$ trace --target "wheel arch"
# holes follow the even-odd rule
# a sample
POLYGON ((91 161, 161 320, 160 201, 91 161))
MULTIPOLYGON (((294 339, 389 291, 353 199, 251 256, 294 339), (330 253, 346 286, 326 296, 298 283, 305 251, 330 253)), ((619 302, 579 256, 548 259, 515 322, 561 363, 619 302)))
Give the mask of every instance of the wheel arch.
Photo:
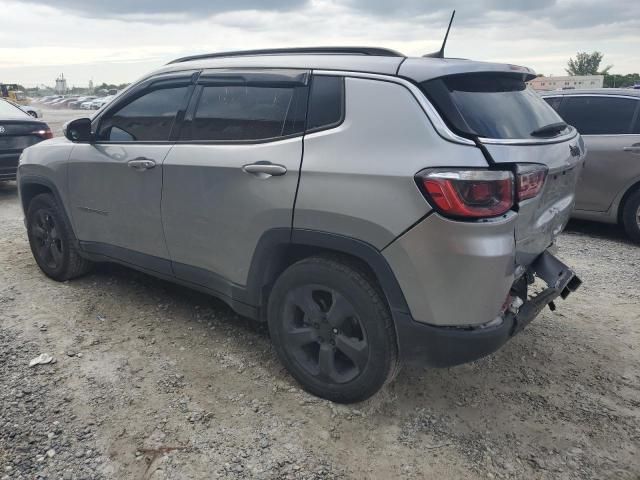
POLYGON ((36 196, 42 193, 49 193, 53 195, 67 221, 67 224, 71 226, 72 224, 64 203, 57 187, 51 180, 45 177, 32 175, 21 176, 19 180, 19 195, 25 218, 30 203, 36 196))
POLYGON ((618 224, 622 225, 623 216, 625 207, 628 199, 635 191, 640 190, 640 178, 637 178, 626 188, 620 198, 619 202, 617 202, 617 206, 616 217, 618 224))
MULTIPOLYGON (((253 256, 247 280, 246 302, 261 307, 265 306, 273 284, 284 270, 297 261, 319 254, 340 254, 354 260, 371 274, 381 288, 392 314, 396 312, 409 313, 408 306, 398 282, 388 263, 382 254, 376 247, 357 239, 337 234, 313 230, 280 228, 269 230, 261 237, 253 256)), ((263 313, 267 309, 259 308, 263 313)))

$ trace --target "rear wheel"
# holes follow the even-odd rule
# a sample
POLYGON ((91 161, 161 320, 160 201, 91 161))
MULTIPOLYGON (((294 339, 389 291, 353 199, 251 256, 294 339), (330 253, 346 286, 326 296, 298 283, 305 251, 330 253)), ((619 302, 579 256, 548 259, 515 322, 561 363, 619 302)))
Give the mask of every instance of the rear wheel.
POLYGON ((636 243, 640 243, 640 188, 638 188, 626 199, 622 216, 622 223, 629 237, 636 243))
POLYGON ((59 281, 65 281, 83 274, 89 270, 91 263, 80 256, 76 246, 76 240, 72 230, 55 199, 50 193, 38 194, 30 203, 27 212, 27 230, 30 246, 34 257, 41 270, 52 279, 59 281))
POLYGON ((397 368, 397 350, 394 327, 386 304, 379 290, 367 274, 355 266, 333 257, 312 257, 292 265, 278 279, 270 296, 268 310, 268 318, 270 334, 281 361, 306 390, 318 396, 342 403, 361 401, 375 394, 385 383, 393 378, 397 368))

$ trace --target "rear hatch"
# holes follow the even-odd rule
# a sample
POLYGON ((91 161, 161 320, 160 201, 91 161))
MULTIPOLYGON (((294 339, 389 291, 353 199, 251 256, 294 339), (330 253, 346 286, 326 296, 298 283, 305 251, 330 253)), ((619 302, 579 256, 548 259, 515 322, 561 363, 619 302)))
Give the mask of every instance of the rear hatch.
POLYGON ((529 73, 513 72, 476 73, 451 75, 430 80, 421 84, 422 89, 452 130, 460 135, 474 140, 483 150, 492 169, 509 169, 515 172, 539 169, 546 169, 546 178, 541 190, 534 197, 519 201, 516 207, 519 213, 515 234, 517 250, 517 264, 528 265, 541 253, 553 243, 568 221, 574 204, 576 186, 580 173, 584 156, 584 146, 581 138, 573 128, 566 125, 553 109, 525 84, 534 76, 529 73))

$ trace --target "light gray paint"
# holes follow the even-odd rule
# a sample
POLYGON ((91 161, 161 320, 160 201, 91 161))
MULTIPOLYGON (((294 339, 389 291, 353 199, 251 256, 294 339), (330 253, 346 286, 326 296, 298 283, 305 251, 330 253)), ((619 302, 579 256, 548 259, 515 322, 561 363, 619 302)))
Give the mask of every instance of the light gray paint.
POLYGON ((542 191, 533 198, 520 203, 516 230, 517 252, 517 264, 528 265, 545 249, 554 242, 569 220, 575 201, 575 187, 582 171, 584 155, 572 156, 570 146, 578 147, 584 153, 584 147, 578 135, 571 135, 567 140, 554 143, 543 143, 528 145, 508 145, 486 144, 487 149, 496 163, 543 164, 549 169, 542 191))
POLYGON ((173 261, 202 268, 215 273, 236 284, 245 285, 253 253, 261 235, 271 228, 290 227, 302 153, 302 137, 251 145, 177 144, 164 161, 165 177, 162 202, 163 219, 168 248, 173 261), (243 171, 243 165, 266 161, 285 166, 288 172, 281 176, 262 177, 243 171))
POLYGON ((409 90, 400 84, 363 78, 346 78, 346 115, 344 123, 336 128, 306 136, 301 178, 294 220, 294 227, 318 230, 346 235, 363 240, 381 249, 430 211, 430 207, 416 186, 414 175, 424 168, 451 165, 485 167, 487 163, 479 149, 474 146, 464 146, 445 141, 435 132, 424 112, 409 90))
POLYGON ((465 59, 447 58, 441 59, 416 57, 418 58, 408 58, 403 62, 398 74, 401 76, 409 78, 417 82, 421 82, 448 75, 464 73, 500 72, 505 73, 520 73, 524 75, 529 79, 535 77, 535 71, 529 68, 520 66, 507 64, 475 61, 465 59))
POLYGON ((139 144, 133 143, 113 144, 98 144, 76 144, 70 156, 68 168, 70 209, 74 222, 74 230, 79 240, 105 243, 166 259, 169 258, 162 230, 160 203, 162 192, 162 162, 172 147, 172 144, 139 144), (128 166, 128 162, 140 157, 154 160, 158 166, 152 169, 140 171, 128 166))
POLYGON ((459 222, 446 219, 437 214, 433 214, 406 233, 387 248, 383 252, 399 282, 413 316, 416 320, 436 325, 462 326, 484 324, 497 318, 514 279, 515 252, 514 237, 517 215, 511 212, 504 218, 487 222, 459 222))

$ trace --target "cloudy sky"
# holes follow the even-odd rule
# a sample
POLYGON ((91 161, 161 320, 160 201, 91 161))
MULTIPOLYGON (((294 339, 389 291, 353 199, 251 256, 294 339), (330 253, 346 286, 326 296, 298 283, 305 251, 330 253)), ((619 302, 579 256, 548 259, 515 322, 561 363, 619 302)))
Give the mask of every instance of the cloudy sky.
POLYGON ((176 57, 196 53, 253 48, 330 45, 361 45, 390 47, 412 56, 438 50, 451 9, 457 8, 456 21, 448 42, 447 55, 482 60, 515 63, 529 66, 544 74, 563 74, 567 59, 579 51, 602 51, 605 55, 604 64, 614 64, 613 73, 640 72, 640 0, 620 0, 614 3, 600 0, 449 0, 103 0, 0 0, 0 81, 27 85, 50 84, 63 71, 70 85, 85 86, 89 81, 115 83, 128 82, 176 57))

